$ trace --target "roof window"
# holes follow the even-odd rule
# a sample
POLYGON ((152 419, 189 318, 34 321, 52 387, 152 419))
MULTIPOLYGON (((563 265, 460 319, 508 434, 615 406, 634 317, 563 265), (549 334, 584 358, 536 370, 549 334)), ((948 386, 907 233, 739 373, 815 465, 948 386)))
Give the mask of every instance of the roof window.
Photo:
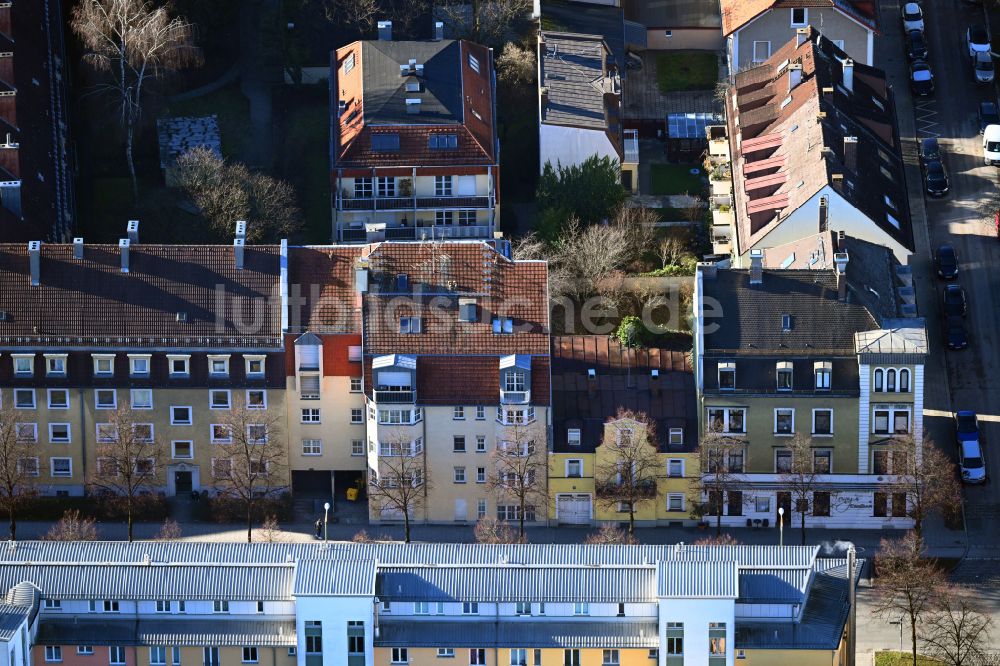
POLYGON ((398 151, 400 148, 400 141, 399 134, 395 133, 380 133, 371 135, 371 146, 373 151, 398 151))
POLYGON ((429 148, 434 149, 453 149, 457 148, 457 134, 431 134, 429 137, 429 148))

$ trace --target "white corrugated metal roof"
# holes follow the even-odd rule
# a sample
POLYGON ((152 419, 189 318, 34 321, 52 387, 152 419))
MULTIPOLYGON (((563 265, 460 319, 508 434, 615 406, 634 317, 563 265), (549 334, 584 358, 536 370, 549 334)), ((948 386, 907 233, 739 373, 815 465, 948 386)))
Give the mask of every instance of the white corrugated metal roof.
POLYGON ((300 561, 297 566, 293 594, 297 596, 374 596, 376 592, 376 560, 322 560, 310 559, 300 561))
POLYGON ((661 562, 658 568, 657 593, 659 597, 676 598, 737 598, 739 594, 739 571, 736 561, 706 561, 685 560, 661 562))

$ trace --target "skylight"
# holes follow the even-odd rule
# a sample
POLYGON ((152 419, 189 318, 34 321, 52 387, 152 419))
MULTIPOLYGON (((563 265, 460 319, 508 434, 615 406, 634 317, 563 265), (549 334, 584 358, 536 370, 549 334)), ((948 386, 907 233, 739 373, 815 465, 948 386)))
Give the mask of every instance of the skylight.
POLYGON ((372 134, 371 139, 373 151, 398 151, 400 147, 400 139, 398 134, 394 133, 381 133, 379 134, 372 134))

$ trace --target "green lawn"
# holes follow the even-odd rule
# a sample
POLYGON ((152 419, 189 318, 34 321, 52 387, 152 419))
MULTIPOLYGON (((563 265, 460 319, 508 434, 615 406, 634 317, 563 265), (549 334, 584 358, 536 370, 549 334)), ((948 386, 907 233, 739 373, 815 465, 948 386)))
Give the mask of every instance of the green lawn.
POLYGON ((703 170, 700 165, 690 164, 653 164, 651 167, 652 195, 677 195, 686 193, 696 197, 704 194, 706 186, 703 180, 703 170), (690 170, 698 168, 698 174, 693 174, 690 170))
MULTIPOLYGON (((912 654, 909 652, 885 651, 875 653, 875 666, 910 666, 912 663, 912 654)), ((944 663, 924 656, 918 655, 917 666, 940 666, 944 663)))
POLYGON ((674 51, 657 54, 656 62, 658 83, 661 93, 667 93, 679 91, 708 90, 714 89, 719 78, 718 57, 714 52, 692 51, 674 51))
POLYGON ((223 157, 245 162, 246 149, 253 138, 250 119, 249 102, 240 90, 238 84, 233 84, 218 91, 192 99, 173 103, 164 110, 164 115, 172 117, 217 115, 221 137, 223 157))

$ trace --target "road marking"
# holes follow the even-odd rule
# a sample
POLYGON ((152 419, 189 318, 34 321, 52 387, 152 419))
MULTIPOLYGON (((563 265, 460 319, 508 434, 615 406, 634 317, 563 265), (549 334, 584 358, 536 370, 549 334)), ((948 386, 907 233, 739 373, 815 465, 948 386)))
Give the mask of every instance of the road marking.
POLYGON ((938 115, 935 100, 914 101, 914 114, 917 127, 916 131, 918 135, 923 135, 927 137, 937 138, 941 135, 931 128, 939 126, 938 122, 930 119, 938 115))
MULTIPOLYGON (((940 418, 954 418, 954 412, 934 409, 926 408, 922 411, 925 417, 940 418)), ((1000 423, 1000 414, 977 414, 977 417, 980 422, 1000 423)))

